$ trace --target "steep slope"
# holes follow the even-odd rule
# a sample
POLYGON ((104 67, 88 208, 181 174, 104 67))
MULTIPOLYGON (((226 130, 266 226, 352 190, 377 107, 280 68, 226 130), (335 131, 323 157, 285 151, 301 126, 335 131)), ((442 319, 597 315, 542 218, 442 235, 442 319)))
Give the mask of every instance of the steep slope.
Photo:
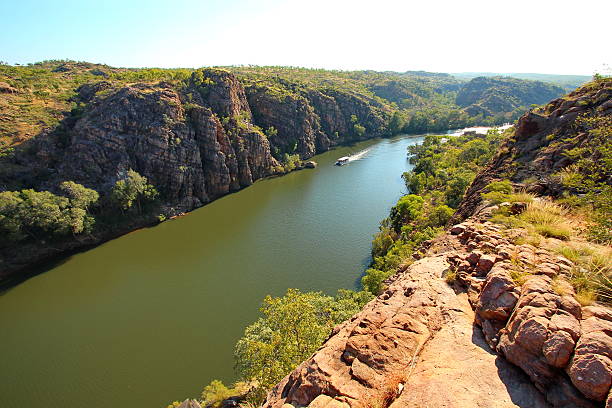
MULTIPOLYGON (((269 88, 244 87, 238 78, 226 70, 207 69, 194 72, 183 80, 126 83, 106 80, 81 85, 72 100, 75 107, 56 127, 18 145, 15 152, 4 157, 0 180, 3 190, 42 190, 61 195, 60 182, 70 180, 97 191, 101 196, 93 215, 99 221, 90 234, 41 237, 25 236, 18 241, 2 240, 0 247, 2 266, 0 276, 5 277, 22 268, 69 250, 96 243, 140 226, 156 222, 157 214, 169 216, 198 207, 228 193, 250 185, 257 179, 286 172, 294 167, 292 154, 305 159, 346 141, 386 135, 390 109, 382 103, 357 94, 338 91, 295 93, 286 90, 281 98, 269 88), (131 169, 145 177, 161 195, 155 207, 142 214, 133 211, 120 218, 111 202, 111 190, 116 183, 125 178, 131 169)), ((1 203, 4 220, 0 227, 10 228, 14 225, 11 198, 7 196, 1 203)))
MULTIPOLYGON (((599 117, 607 121, 612 115, 612 80, 608 79, 591 83, 561 98, 556 99, 541 108, 530 111, 521 117, 517 123, 514 137, 503 144, 499 152, 480 173, 473 184, 469 187, 454 219, 458 220, 470 216, 482 201, 481 194, 487 185, 496 180, 508 179, 516 184, 526 182, 527 190, 549 195, 558 196, 562 190, 559 179, 551 176, 556 172, 568 167, 577 161, 579 157, 570 153, 577 148, 588 146, 594 135, 588 131, 588 126, 575 123, 578 117, 599 117)), ((593 162, 601 159, 601 153, 591 148, 585 152, 593 162)))

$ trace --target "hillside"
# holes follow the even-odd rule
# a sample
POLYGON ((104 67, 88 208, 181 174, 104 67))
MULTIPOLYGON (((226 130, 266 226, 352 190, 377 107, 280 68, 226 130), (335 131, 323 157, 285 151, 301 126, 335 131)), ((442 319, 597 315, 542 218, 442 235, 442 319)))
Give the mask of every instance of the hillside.
MULTIPOLYGON (((303 161, 338 144, 401 133, 440 130, 478 124, 502 123, 519 113, 500 111, 494 116, 474 115, 453 103, 460 83, 448 75, 414 72, 401 74, 366 71, 347 72, 278 67, 234 67, 197 69, 125 69, 74 61, 48 61, 27 66, 0 65, 0 231, 1 280, 21 269, 77 249, 90 246, 145 225, 154 224, 252 184, 256 180, 302 168, 303 161)), ((537 83, 520 82, 521 88, 540 87, 537 83)))
POLYGON ((477 77, 509 77, 528 80, 545 82, 559 86, 569 92, 581 86, 590 81, 592 77, 588 75, 560 75, 550 74, 528 73, 502 73, 480 72, 466 72, 462 73, 452 73, 451 75, 460 79, 470 80, 477 77))
POLYGON ((530 82, 513 78, 501 77, 478 77, 471 80, 461 88, 456 97, 456 103, 472 115, 481 114, 486 117, 502 112, 510 112, 517 109, 523 111, 533 104, 542 104, 562 94, 564 90, 559 87, 538 81, 530 82))

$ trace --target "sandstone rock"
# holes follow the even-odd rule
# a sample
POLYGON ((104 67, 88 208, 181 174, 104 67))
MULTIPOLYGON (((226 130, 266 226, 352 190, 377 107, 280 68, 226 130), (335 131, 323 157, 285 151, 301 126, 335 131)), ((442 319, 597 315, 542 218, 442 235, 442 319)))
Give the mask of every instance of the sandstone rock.
POLYGON ((201 408, 201 406, 196 399, 187 399, 181 403, 178 407, 179 408, 201 408))
POLYGON ((523 202, 514 202, 516 203, 512 203, 509 209, 509 212, 514 215, 520 214, 520 213, 524 212, 527 208, 527 203, 523 202))
POLYGON ((458 225, 454 225, 450 230, 451 234, 454 235, 458 235, 464 232, 465 230, 465 226, 461 224, 456 224, 458 225))
POLYGON ((478 260, 476 267, 477 272, 481 275, 486 275, 491 269, 495 263, 496 261, 496 257, 492 255, 482 255, 478 260))
POLYGON ((547 338, 548 332, 547 330, 549 322, 545 317, 532 317, 520 323, 514 339, 523 346, 522 347, 536 355, 540 353, 543 345, 547 338))
POLYGON ((570 334, 573 340, 573 341, 577 341, 580 336, 581 331, 580 324, 576 318, 570 314, 562 311, 558 311, 555 315, 551 317, 549 325, 549 329, 552 331, 557 331, 561 330, 566 332, 570 334))
POLYGON ((608 395, 612 381, 612 361, 607 357, 595 354, 588 354, 574 357, 569 367, 568 372, 573 384, 587 397, 597 401, 604 401, 608 395))
POLYGON ((322 394, 314 399, 308 406, 308 408, 345 408, 349 406, 342 402, 336 400, 326 395, 322 394))
POLYGON ((18 90, 7 83, 5 82, 0 82, 0 93, 7 93, 11 94, 18 93, 18 90))
POLYGON ((547 362, 554 367, 562 368, 566 366, 569 361, 574 348, 575 343, 570 334, 564 331, 558 331, 549 335, 549 336, 544 343, 542 350, 547 362))
POLYGON ((480 295, 476 309, 476 313, 484 320, 496 320, 504 322, 508 319, 518 299, 518 292, 512 279, 506 271, 501 269, 495 269, 488 275, 480 295))
POLYGON ((482 253, 478 251, 473 251, 475 252, 471 252, 466 259, 472 266, 476 266, 479 260, 482 255, 482 253))

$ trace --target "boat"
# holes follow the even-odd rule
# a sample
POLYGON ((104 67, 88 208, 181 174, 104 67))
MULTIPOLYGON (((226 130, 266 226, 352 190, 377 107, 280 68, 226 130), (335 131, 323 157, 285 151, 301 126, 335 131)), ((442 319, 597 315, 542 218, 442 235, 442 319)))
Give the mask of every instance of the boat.
POLYGON ((343 157, 340 157, 335 163, 335 165, 340 166, 344 165, 344 164, 348 163, 349 159, 348 155, 343 157))

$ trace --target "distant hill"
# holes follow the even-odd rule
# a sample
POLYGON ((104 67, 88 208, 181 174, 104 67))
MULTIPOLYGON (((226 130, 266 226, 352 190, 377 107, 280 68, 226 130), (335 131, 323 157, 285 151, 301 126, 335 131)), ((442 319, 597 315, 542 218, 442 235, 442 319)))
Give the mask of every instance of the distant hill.
POLYGON ((452 73, 453 76, 459 79, 470 80, 477 77, 494 77, 498 76, 507 77, 511 77, 521 79, 541 81, 555 84, 562 87, 565 91, 570 91, 586 83, 592 79, 592 76, 582 75, 561 75, 551 74, 529 73, 502 73, 480 72, 464 72, 462 73, 452 73))
POLYGON ((533 104, 542 104, 563 94, 564 90, 558 86, 539 81, 532 81, 507 77, 478 77, 471 80, 461 88, 457 94, 455 101, 457 105, 463 107, 471 115, 481 114, 486 117, 503 112, 511 112, 515 110, 524 110, 533 104))

